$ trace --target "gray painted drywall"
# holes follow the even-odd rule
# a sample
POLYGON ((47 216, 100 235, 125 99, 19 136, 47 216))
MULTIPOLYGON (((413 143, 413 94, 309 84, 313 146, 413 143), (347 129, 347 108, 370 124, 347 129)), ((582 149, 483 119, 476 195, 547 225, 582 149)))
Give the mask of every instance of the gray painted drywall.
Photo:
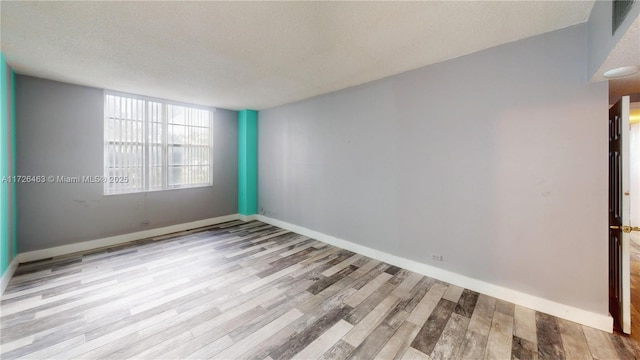
MULTIPOLYGON (((207 187, 110 196, 103 196, 103 184, 19 184, 17 189, 19 253, 62 245, 237 213, 237 112, 219 109, 214 113, 214 186, 207 187), (139 226, 145 220, 151 221, 149 226, 139 226)), ((21 175, 54 175, 75 176, 103 174, 103 90, 17 75, 16 92, 17 126, 17 173, 21 175)))
POLYGON ((587 23, 588 43, 587 53, 588 55, 588 77, 593 76, 604 62, 616 45, 633 22, 640 14, 640 1, 636 0, 623 21, 614 34, 612 34, 612 13, 613 9, 611 0, 598 0, 594 4, 587 23))
POLYGON ((459 273, 467 276, 601 314, 608 314, 607 255, 607 144, 608 85, 604 83, 587 84, 586 25, 582 24, 465 56, 359 86, 259 112, 259 208, 262 214, 342 239, 459 273), (431 261, 431 254, 443 255, 444 262, 431 261))

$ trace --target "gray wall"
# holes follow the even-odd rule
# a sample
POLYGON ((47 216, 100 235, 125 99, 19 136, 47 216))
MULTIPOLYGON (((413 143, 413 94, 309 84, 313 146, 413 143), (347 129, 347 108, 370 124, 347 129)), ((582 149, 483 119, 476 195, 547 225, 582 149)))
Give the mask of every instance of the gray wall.
MULTIPOLYGON (((237 112, 218 109, 214 115, 214 186, 209 187, 120 195, 103 196, 103 184, 19 184, 17 189, 19 252, 29 251, 203 219, 237 213, 237 112), (150 226, 139 225, 144 220, 150 220, 150 226)), ((16 92, 17 126, 17 173, 21 175, 55 175, 74 176, 91 175, 98 176, 103 174, 103 90, 17 75, 16 92)))
POLYGON ((640 1, 635 1, 624 20, 617 30, 615 34, 612 34, 612 0, 597 0, 594 4, 587 23, 588 39, 588 76, 591 77, 599 69, 616 45, 633 22, 640 14, 640 1))
POLYGON ((601 314, 608 314, 607 273, 607 130, 608 88, 606 83, 587 84, 586 25, 582 24, 465 56, 342 91, 259 112, 259 208, 263 214, 339 238, 520 291, 601 314), (431 261, 431 254, 442 254, 444 262, 431 261))

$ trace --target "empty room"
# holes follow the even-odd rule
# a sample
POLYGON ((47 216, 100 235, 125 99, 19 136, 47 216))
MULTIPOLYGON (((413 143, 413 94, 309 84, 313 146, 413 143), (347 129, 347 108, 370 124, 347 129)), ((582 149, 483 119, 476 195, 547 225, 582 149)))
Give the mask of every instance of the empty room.
POLYGON ((640 359, 640 1, 506 1, 260 2, 206 1, 49 2, 1 0, 0 5, 0 359, 640 359))

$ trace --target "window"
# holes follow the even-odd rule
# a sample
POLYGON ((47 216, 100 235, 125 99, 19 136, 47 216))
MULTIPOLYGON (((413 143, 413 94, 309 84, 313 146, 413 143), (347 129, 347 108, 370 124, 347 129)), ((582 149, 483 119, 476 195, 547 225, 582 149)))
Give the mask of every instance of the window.
POLYGON ((104 194, 118 194, 212 185, 213 129, 213 109, 176 104, 162 100, 105 92, 105 103, 104 194))

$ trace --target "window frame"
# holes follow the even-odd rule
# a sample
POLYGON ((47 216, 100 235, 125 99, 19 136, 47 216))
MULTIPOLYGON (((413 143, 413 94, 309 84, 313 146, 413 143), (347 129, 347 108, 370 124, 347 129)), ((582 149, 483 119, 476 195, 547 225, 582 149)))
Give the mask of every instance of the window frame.
MULTIPOLYGON (((154 192, 206 187, 213 187, 214 163, 214 130, 215 108, 176 101, 104 89, 103 94, 103 181, 103 195, 107 196, 154 192), (108 146, 115 141, 108 139, 108 124, 109 110, 107 106, 107 96, 114 96, 143 102, 143 127, 142 186, 120 191, 111 186, 113 183, 110 178, 109 170, 114 168, 110 167, 108 146), (192 146, 208 148, 209 158, 208 164, 199 166, 208 166, 208 183, 177 184, 170 185, 169 176, 170 161, 169 147, 176 143, 169 143, 169 127, 168 110, 169 106, 176 106, 189 109, 204 110, 208 112, 209 121, 208 130, 208 145, 185 144, 185 148, 192 146), (161 186, 152 186, 151 179, 152 162, 150 152, 154 143, 150 133, 151 124, 156 122, 152 120, 150 112, 152 102, 160 105, 161 145, 161 186)), ((202 128, 207 127, 183 124, 185 128, 197 127, 202 128)), ((185 166, 197 166, 195 165, 181 165, 185 166)))

